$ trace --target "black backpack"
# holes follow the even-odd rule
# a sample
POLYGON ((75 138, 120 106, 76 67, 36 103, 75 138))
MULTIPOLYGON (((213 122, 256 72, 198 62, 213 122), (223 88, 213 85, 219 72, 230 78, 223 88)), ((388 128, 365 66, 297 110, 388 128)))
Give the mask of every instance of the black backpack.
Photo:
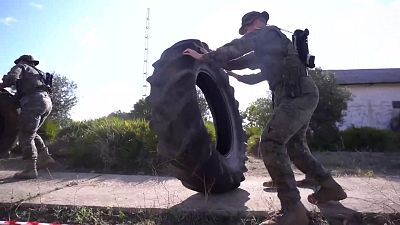
POLYGON ((40 78, 45 87, 46 91, 50 93, 52 92, 53 78, 53 74, 47 72, 45 73, 41 71, 35 67, 32 67, 39 73, 40 77, 40 78))
POLYGON ((53 74, 46 72, 45 75, 44 79, 42 75, 42 77, 46 86, 48 86, 51 91, 51 88, 53 84, 53 74))
POLYGON ((315 56, 309 54, 308 44, 308 40, 309 30, 307 29, 304 30, 296 29, 292 36, 292 40, 293 44, 297 51, 302 62, 306 67, 310 68, 314 68, 315 66, 315 56))

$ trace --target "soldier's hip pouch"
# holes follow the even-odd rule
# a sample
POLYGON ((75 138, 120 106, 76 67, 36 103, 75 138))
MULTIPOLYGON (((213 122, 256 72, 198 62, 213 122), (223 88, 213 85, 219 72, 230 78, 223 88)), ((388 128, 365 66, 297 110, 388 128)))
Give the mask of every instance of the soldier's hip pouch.
POLYGON ((286 68, 282 78, 283 86, 286 98, 287 97, 294 98, 299 97, 303 95, 301 85, 301 81, 302 77, 307 77, 308 75, 306 68, 300 68, 296 66, 292 66, 294 67, 288 67, 286 68))

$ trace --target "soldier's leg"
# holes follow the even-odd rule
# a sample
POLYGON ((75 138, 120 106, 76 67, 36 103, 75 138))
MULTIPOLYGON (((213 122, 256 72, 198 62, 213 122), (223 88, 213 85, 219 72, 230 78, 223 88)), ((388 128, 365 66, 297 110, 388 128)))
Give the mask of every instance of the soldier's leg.
MULTIPOLYGON (((37 169, 41 169, 46 168, 55 163, 55 161, 51 156, 48 149, 43 140, 38 134, 36 134, 35 139, 35 141, 39 156, 38 155, 37 169)), ((43 114, 41 115, 40 119, 39 128, 41 127, 51 112, 52 106, 50 98, 48 97, 47 92, 43 98, 43 102, 45 103, 45 110, 43 114)))
POLYGON ((292 135, 296 133, 302 126, 301 120, 294 114, 292 114, 292 107, 284 105, 282 105, 276 109, 267 127, 263 133, 260 145, 264 162, 267 169, 272 179, 276 184, 278 194, 281 204, 281 214, 275 218, 265 221, 264 224, 300 224, 304 225, 308 223, 307 211, 301 202, 300 194, 297 188, 289 157, 287 153, 285 145, 292 135))
POLYGON ((278 196, 281 202, 282 214, 271 220, 267 220, 264 224, 270 224, 269 222, 278 221, 272 224, 308 224, 307 212, 300 200, 300 195, 296 185, 288 154, 287 155, 286 145, 290 139, 294 135, 304 126, 308 123, 317 104, 318 100, 318 94, 312 93, 295 98, 289 98, 282 95, 277 99, 278 105, 263 135, 261 143, 261 147, 265 164, 270 174, 272 179, 277 185, 278 196))
POLYGON ((308 176, 312 178, 316 181, 316 185, 320 185, 321 188, 315 193, 308 197, 309 202, 315 204, 319 204, 324 203, 328 201, 337 201, 345 199, 347 196, 341 186, 333 179, 331 175, 322 165, 312 154, 309 149, 306 138, 306 132, 308 128, 308 125, 306 125, 295 134, 290 140, 287 145, 287 149, 291 159, 297 168, 299 169, 308 176))
POLYGON ((286 150, 286 145, 291 138, 305 125, 307 124, 312 114, 313 108, 309 109, 301 106, 306 99, 299 98, 293 99, 288 98, 283 100, 282 100, 278 107, 276 108, 270 121, 262 135, 260 146, 264 163, 272 179, 277 185, 278 196, 281 201, 282 206, 289 205, 294 202, 298 202, 300 198, 299 192, 296 185, 289 157, 286 150))
POLYGON ((20 144, 23 155, 23 159, 37 159, 38 154, 36 146, 34 140, 37 135, 37 132, 40 120, 40 115, 35 115, 35 113, 29 110, 23 110, 22 108, 20 115, 20 121, 19 144, 20 144))
POLYGON ((19 125, 20 123, 19 141, 22 151, 23 155, 23 159, 26 165, 23 171, 14 175, 15 178, 22 179, 31 179, 37 177, 37 172, 36 163, 38 155, 36 145, 35 147, 34 139, 35 139, 40 121, 40 110, 38 110, 34 107, 32 108, 28 106, 21 108, 19 125))
POLYGON ((47 168, 56 163, 56 162, 50 154, 47 146, 45 146, 44 142, 40 136, 36 134, 35 141, 38 151, 37 169, 39 170, 42 169, 47 168))
POLYGON ((290 139, 286 146, 289 156, 291 160, 298 169, 306 175, 306 179, 297 182, 298 187, 299 186, 316 185, 330 176, 329 172, 325 169, 322 165, 312 154, 308 146, 306 138, 306 133, 308 128, 308 124, 306 124, 290 139))
MULTIPOLYGON (((47 155, 49 155, 48 149, 45 144, 43 140, 38 133, 37 135, 36 133, 35 139, 35 143, 39 154, 43 153, 42 152, 47 155)), ((40 122, 39 120, 38 130, 41 127, 50 113, 50 112, 47 108, 49 107, 47 106, 46 105, 46 110, 43 115, 40 116, 40 122)))

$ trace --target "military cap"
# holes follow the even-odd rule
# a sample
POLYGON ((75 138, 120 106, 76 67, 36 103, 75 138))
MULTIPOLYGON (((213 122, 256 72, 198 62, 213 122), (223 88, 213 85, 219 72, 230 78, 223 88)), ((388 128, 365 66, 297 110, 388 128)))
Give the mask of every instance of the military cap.
POLYGON ((245 26, 249 25, 250 24, 255 20, 259 18, 263 18, 267 22, 269 18, 269 14, 265 11, 261 12, 253 11, 252 12, 246 13, 242 18, 242 22, 241 26, 239 30, 239 34, 242 35, 244 34, 244 30, 245 26))
POLYGON ((31 55, 23 55, 21 56, 13 62, 16 64, 17 64, 21 61, 32 62, 35 66, 39 64, 39 61, 34 59, 31 55))

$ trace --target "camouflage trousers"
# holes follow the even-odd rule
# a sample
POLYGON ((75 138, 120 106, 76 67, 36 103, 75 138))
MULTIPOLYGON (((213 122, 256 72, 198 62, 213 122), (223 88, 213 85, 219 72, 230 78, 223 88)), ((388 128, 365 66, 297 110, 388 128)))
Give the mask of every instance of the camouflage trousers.
POLYGON ((22 149, 23 155, 23 159, 37 159, 38 155, 38 151, 40 152, 44 151, 48 152, 43 139, 36 133, 43 124, 45 120, 50 113, 52 108, 52 103, 48 93, 44 92, 37 92, 32 94, 25 96, 20 100, 21 106, 20 118, 19 125, 19 143, 22 149))
POLYGON ((322 165, 312 155, 307 144, 306 133, 310 119, 318 103, 319 97, 318 89, 311 77, 301 77, 300 85, 302 92, 301 96, 293 98, 286 96, 284 85, 277 86, 274 92, 275 102, 275 108, 272 117, 262 135, 260 144, 260 148, 264 163, 272 179, 277 186, 278 196, 281 202, 282 207, 292 204, 300 200, 300 196, 291 166, 290 159, 294 165, 309 177, 313 178, 320 182, 327 179, 331 176, 322 165))

